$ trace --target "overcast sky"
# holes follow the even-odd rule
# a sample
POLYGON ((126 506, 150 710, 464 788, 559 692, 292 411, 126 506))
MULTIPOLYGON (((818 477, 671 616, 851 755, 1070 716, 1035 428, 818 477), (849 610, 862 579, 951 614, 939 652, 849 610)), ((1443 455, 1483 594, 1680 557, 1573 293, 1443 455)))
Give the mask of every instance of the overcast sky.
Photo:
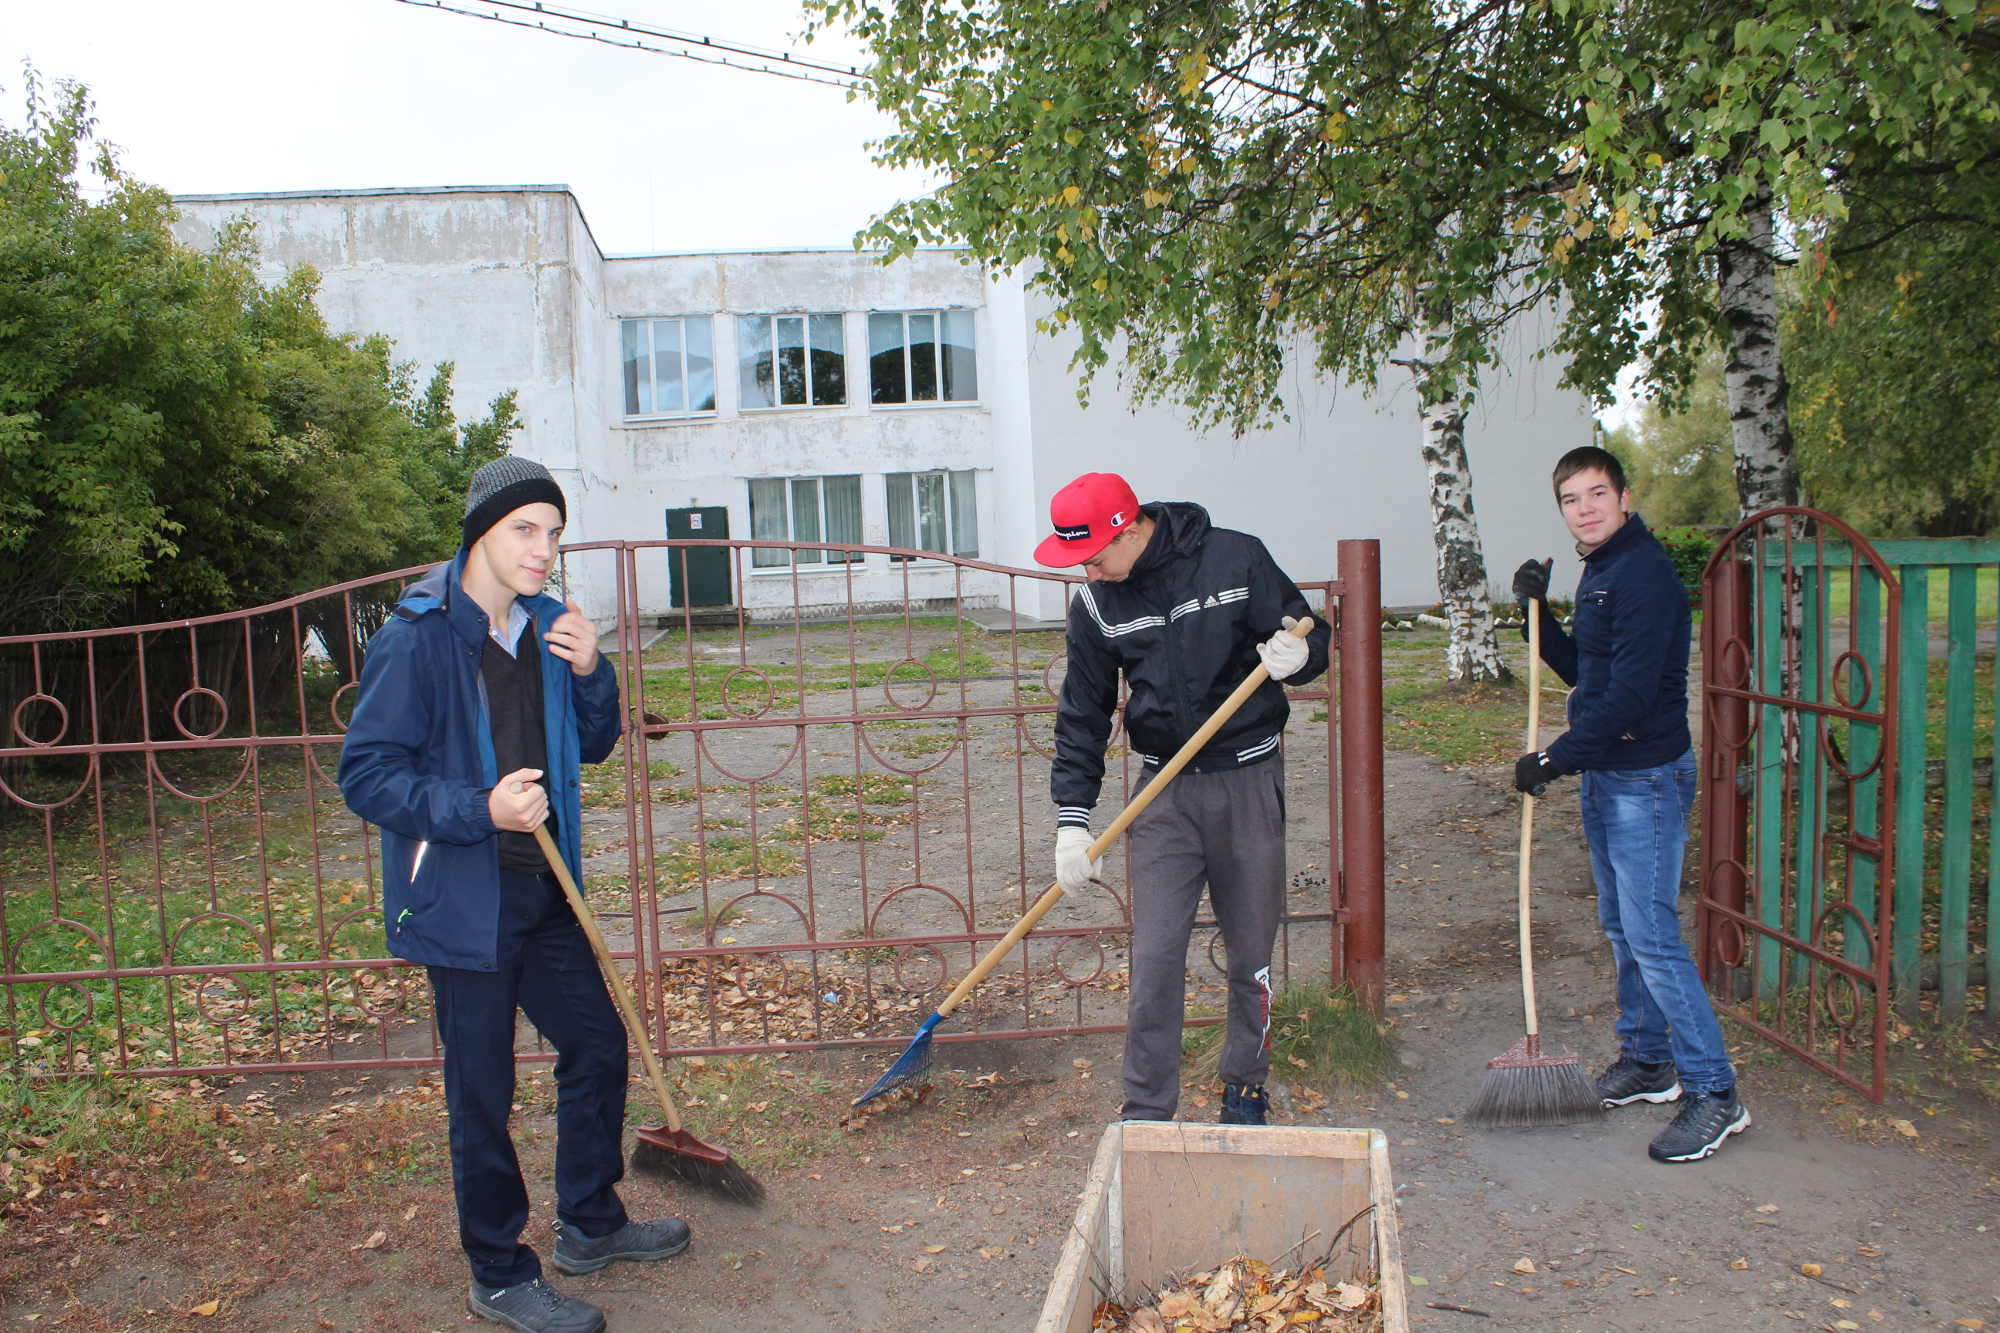
MULTIPOLYGON (((568 184, 606 253, 846 244, 871 215, 924 188, 920 178, 875 167, 865 144, 887 132, 886 120, 836 88, 557 37, 386 0, 84 0, 0 0, 0 123, 22 124, 22 60, 48 80, 74 79, 90 87, 102 137, 118 145, 128 171, 178 194, 464 184, 568 184)), ((796 0, 594 0, 569 7, 841 65, 855 57, 851 47, 798 40, 803 24, 796 0)), ((446 0, 480 10, 479 0, 446 0)))

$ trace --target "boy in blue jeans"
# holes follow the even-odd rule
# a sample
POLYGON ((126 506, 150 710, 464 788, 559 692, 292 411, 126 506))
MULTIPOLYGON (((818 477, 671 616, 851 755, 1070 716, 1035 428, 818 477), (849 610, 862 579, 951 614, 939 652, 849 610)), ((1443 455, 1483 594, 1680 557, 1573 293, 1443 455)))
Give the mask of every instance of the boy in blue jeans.
POLYGON ((1623 471, 1614 455, 1592 446, 1565 453, 1552 474, 1557 503, 1583 562, 1571 633, 1565 633, 1545 605, 1552 561, 1527 561, 1514 576, 1515 596, 1540 603, 1541 656, 1571 687, 1568 731, 1544 750, 1521 756, 1514 771, 1517 790, 1539 796, 1553 777, 1580 773, 1582 816, 1598 894, 1599 916, 1616 964, 1621 1054, 1596 1080, 1604 1107, 1681 1101, 1679 1113, 1648 1147, 1655 1161, 1700 1161, 1752 1122, 1738 1095, 1719 1024, 1681 934, 1677 903, 1696 774, 1686 713, 1691 617, 1689 603, 1671 559, 1632 507, 1623 471))

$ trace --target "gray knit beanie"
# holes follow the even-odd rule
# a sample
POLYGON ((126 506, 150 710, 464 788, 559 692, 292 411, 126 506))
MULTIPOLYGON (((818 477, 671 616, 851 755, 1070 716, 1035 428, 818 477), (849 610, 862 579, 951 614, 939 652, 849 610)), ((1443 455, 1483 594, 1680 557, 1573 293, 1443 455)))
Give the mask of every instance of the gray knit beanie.
POLYGON ((562 492, 547 467, 528 459, 507 454, 478 468, 469 486, 462 526, 462 543, 467 550, 509 513, 528 504, 544 502, 553 504, 566 522, 566 503, 562 492))

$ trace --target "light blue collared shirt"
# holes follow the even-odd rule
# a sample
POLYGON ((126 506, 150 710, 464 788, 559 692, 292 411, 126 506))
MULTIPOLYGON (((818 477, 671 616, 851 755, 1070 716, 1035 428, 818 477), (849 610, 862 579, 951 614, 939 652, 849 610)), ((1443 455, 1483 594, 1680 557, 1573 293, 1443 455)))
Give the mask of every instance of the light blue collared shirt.
POLYGON ((518 598, 511 603, 506 626, 489 625, 489 637, 512 656, 518 656, 518 647, 521 635, 529 623, 530 616, 518 598))

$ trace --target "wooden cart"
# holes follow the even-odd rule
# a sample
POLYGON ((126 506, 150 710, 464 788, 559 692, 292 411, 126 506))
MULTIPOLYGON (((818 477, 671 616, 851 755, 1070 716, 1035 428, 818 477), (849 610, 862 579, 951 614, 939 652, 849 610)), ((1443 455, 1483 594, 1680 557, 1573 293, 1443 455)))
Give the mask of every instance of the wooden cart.
POLYGON ((1269 1262, 1289 1253, 1294 1263, 1319 1257, 1345 1223, 1361 1214, 1334 1248, 1328 1278, 1379 1281, 1385 1333, 1408 1333, 1404 1275, 1386 1139, 1380 1130, 1313 1127, 1225 1126, 1172 1122, 1113 1123, 1104 1131, 1073 1226, 1062 1252, 1035 1333, 1089 1333, 1096 1305, 1107 1297, 1129 1305, 1142 1299, 1174 1273, 1211 1268, 1239 1254, 1269 1262))

